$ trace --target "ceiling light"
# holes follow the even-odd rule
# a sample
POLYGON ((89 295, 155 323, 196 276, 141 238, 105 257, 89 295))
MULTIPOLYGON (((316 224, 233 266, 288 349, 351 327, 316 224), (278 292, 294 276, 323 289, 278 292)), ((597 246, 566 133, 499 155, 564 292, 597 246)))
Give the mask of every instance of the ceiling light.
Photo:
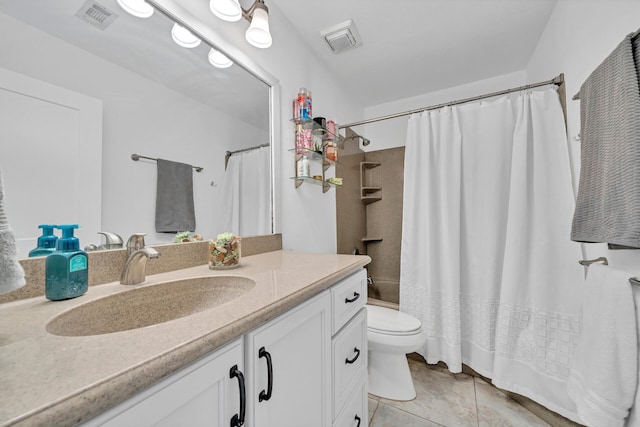
POLYGON ((130 14, 137 17, 143 18, 147 18, 151 16, 154 12, 154 8, 150 4, 143 0, 116 0, 120 7, 130 14))
POLYGON ((239 21, 242 17, 242 9, 240 5, 238 0, 210 0, 210 4, 209 2, 210 9, 214 15, 223 20, 233 22, 239 21))
POLYGON ((251 15, 250 25, 245 34, 246 40, 252 45, 259 48, 269 48, 272 44, 272 38, 269 30, 268 9, 264 3, 256 1, 253 7, 253 11, 251 15))
POLYGON ((218 68, 226 68, 230 67, 233 63, 227 56, 215 49, 211 48, 208 55, 209 62, 214 66, 218 68))
POLYGON ((190 32, 190 31, 176 23, 173 26, 171 33, 173 40, 179 45, 183 47, 190 48, 194 48, 198 46, 201 42, 201 40, 190 32))
POLYGON ((221 19, 228 21, 237 21, 242 17, 249 21, 250 25, 245 34, 246 40, 253 46, 260 48, 269 48, 272 44, 272 38, 270 33, 268 9, 263 0, 255 0, 251 7, 247 10, 243 9, 238 0, 210 0, 209 6, 213 14, 221 19))

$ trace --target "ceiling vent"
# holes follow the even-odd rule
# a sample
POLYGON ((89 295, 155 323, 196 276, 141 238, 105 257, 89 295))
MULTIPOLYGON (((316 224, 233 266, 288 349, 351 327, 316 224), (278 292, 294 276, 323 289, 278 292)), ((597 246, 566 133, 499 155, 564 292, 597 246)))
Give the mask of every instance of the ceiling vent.
POLYGON ((102 30, 106 29, 118 16, 118 15, 108 9, 104 6, 92 0, 87 0, 76 13, 76 16, 86 22, 102 30))
POLYGON ((348 20, 321 31, 320 33, 334 53, 338 53, 351 48, 359 46, 362 42, 354 23, 353 20, 348 20))

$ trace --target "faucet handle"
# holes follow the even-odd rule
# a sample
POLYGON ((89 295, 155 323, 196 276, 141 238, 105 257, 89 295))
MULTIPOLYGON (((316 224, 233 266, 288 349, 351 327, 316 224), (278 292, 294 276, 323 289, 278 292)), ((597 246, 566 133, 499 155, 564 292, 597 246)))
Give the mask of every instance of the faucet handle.
POLYGON ((121 236, 115 233, 109 232, 105 232, 101 231, 97 233, 105 236, 106 241, 104 245, 103 246, 107 249, 111 249, 122 248, 123 242, 123 240, 121 236))
POLYGON ((131 255, 132 253, 145 247, 144 237, 147 233, 135 233, 130 236, 127 242, 127 256, 131 255))

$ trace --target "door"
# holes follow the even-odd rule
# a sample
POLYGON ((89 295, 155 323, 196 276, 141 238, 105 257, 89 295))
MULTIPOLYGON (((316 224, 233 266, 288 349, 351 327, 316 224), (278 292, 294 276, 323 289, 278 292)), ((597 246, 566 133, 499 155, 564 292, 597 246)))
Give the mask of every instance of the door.
POLYGON ((183 369, 86 423, 83 427, 103 426, 112 427, 146 426, 163 427, 229 427, 240 426, 243 416, 241 406, 241 393, 244 389, 243 360, 243 342, 241 338, 183 369))
POLYGON ((76 233, 82 244, 95 240, 101 226, 102 140, 102 101, 0 67, 0 163, 5 189, 5 208, 8 220, 16 236, 19 257, 27 257, 29 250, 35 248, 39 224, 79 223, 83 226, 76 233))
POLYGON ((329 292, 325 291, 318 296, 271 321, 246 335, 247 374, 248 380, 249 399, 248 425, 256 427, 327 427, 331 425, 330 413, 331 409, 331 321, 330 317, 331 307, 329 292))

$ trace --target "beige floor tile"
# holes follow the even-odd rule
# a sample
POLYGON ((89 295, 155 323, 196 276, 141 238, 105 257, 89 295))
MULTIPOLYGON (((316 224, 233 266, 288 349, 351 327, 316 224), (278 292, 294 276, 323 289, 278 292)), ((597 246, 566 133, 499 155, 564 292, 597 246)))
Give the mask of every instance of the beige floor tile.
POLYGON ((368 401, 368 414, 369 424, 371 424, 372 417, 373 417, 379 404, 379 401, 375 399, 369 398, 368 401))
MULTIPOLYGON (((409 359, 409 363, 417 393, 416 399, 407 402, 403 402, 381 399, 380 405, 385 404, 402 410, 439 424, 446 426, 478 426, 476 407, 474 381, 473 377, 465 374, 451 374, 445 369, 432 365, 428 365, 422 361, 409 359)), ((403 424, 396 424, 397 427, 403 424)))
POLYGON ((430 421, 395 408, 384 403, 380 402, 371 422, 370 421, 369 427, 439 427, 439 425, 430 421))
POLYGON ((478 378, 475 378, 477 408, 478 412, 479 426, 501 427, 520 426, 536 427, 549 426, 546 422, 537 417, 498 389, 478 378))

